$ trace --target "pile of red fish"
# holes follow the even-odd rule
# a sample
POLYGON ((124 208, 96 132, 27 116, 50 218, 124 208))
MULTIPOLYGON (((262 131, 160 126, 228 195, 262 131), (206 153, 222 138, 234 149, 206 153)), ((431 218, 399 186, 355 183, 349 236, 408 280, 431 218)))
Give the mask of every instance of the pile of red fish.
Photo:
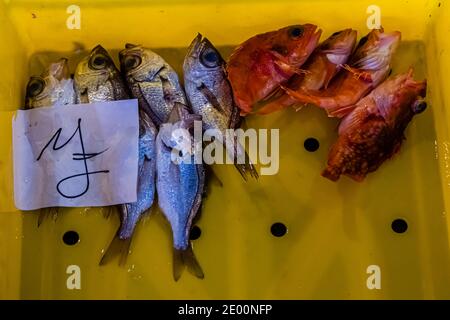
POLYGON ((391 60, 401 38, 401 32, 385 33, 383 29, 375 29, 359 40, 355 48, 358 33, 350 28, 335 33, 318 45, 322 30, 311 24, 285 27, 279 30, 257 35, 242 43, 232 54, 227 67, 228 77, 232 87, 235 101, 241 111, 241 115, 255 114, 267 114, 291 106, 298 110, 305 105, 313 105, 325 109, 330 117, 342 118, 339 128, 339 136, 329 153, 328 164, 322 175, 334 181, 338 180, 341 174, 347 175, 357 181, 362 181, 368 173, 374 171, 387 159, 394 155, 399 149, 404 138, 404 131, 414 115, 425 110, 426 80, 419 82, 414 80, 412 67, 408 72, 390 77, 391 60))

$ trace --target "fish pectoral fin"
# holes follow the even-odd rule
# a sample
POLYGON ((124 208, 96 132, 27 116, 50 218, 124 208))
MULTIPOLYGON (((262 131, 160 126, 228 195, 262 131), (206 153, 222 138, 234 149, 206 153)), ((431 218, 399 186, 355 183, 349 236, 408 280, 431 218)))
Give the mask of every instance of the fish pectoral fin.
POLYGON ((201 84, 197 86, 197 88, 205 97, 215 109, 222 113, 226 113, 225 109, 221 106, 217 98, 211 90, 202 82, 201 84))
POLYGON ((99 265, 102 266, 108 263, 112 260, 117 256, 119 256, 119 265, 123 267, 126 263, 131 243, 132 238, 121 239, 119 236, 119 229, 116 233, 113 239, 105 252, 100 260, 99 265))
POLYGON ((173 276, 175 281, 179 280, 183 271, 187 267, 188 271, 195 276, 200 279, 204 279, 204 274, 202 269, 197 260, 194 254, 190 241, 187 248, 183 250, 184 249, 173 249, 173 276))

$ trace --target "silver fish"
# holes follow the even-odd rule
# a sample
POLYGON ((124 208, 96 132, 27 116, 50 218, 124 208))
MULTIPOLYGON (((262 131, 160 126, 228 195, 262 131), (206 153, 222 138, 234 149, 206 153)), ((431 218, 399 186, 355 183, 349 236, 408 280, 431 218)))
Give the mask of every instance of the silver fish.
POLYGON ((74 77, 78 103, 88 103, 108 101, 121 100, 129 98, 128 90, 119 72, 110 56, 102 46, 98 45, 91 51, 89 55, 83 58, 77 65, 74 77))
POLYGON ((236 136, 232 139, 233 143, 225 143, 225 139, 226 129, 234 129, 238 127, 240 120, 239 110, 233 100, 232 90, 227 78, 225 70, 226 63, 217 50, 207 39, 198 34, 189 47, 183 65, 185 90, 189 101, 195 114, 201 115, 204 130, 215 129, 221 133, 218 138, 220 142, 224 145, 230 158, 234 160, 235 165, 241 175, 245 180, 248 173, 254 178, 258 178, 258 174, 255 168, 249 159, 244 148, 239 142, 236 136), (242 158, 245 161, 237 161, 242 158))
MULTIPOLYGON (((44 107, 58 106, 76 103, 76 97, 73 84, 73 80, 71 79, 68 65, 68 61, 66 58, 62 58, 56 62, 50 64, 44 72, 39 76, 34 76, 30 77, 26 90, 25 105, 25 109, 44 107)), ((51 216, 55 221, 59 213, 59 208, 57 207, 39 209, 39 214, 37 223, 38 228, 46 218, 51 216)))
POLYGON ((119 53, 119 57, 121 65, 121 70, 133 96, 138 99, 140 108, 147 112, 153 121, 158 127, 167 120, 172 109, 175 103, 180 103, 186 105, 186 99, 177 74, 171 66, 160 56, 151 50, 138 45, 127 44, 125 49, 119 53))
POLYGON ((192 222, 198 211, 201 204, 205 178, 203 165, 194 163, 195 155, 182 147, 179 140, 175 135, 176 130, 183 129, 188 134, 187 143, 192 144, 192 137, 187 129, 193 128, 194 120, 201 119, 196 115, 190 114, 185 105, 175 104, 167 123, 162 125, 156 139, 157 161, 157 179, 156 183, 159 207, 171 225, 173 236, 174 257, 173 264, 173 276, 176 282, 180 277, 185 265, 190 272, 199 278, 203 278, 204 274, 194 255, 189 238, 192 222), (183 156, 189 159, 190 163, 181 162, 177 163, 171 159, 173 155, 181 152, 186 152, 183 156))
POLYGON ((62 58, 56 62, 50 64, 46 70, 39 76, 31 76, 26 88, 25 109, 73 104, 76 102, 76 98, 72 80, 70 76, 68 65, 68 61, 66 58, 62 58))
POLYGON ((140 110, 139 120, 140 122, 139 148, 138 173, 137 196, 137 201, 133 203, 129 203, 120 205, 119 209, 121 216, 121 225, 110 245, 100 261, 100 265, 104 265, 117 255, 120 255, 119 265, 125 264, 134 231, 136 226, 143 214, 149 210, 153 204, 155 195, 156 163, 156 147, 155 142, 157 133, 157 129, 147 114, 140 110))

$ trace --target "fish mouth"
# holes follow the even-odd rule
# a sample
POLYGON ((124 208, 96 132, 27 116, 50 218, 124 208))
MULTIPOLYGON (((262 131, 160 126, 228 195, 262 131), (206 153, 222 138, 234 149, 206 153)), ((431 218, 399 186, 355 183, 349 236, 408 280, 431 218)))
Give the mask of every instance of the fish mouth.
POLYGON ((338 32, 335 36, 334 42, 329 43, 325 42, 321 44, 322 49, 320 50, 324 53, 328 53, 340 55, 349 54, 353 49, 355 45, 357 37, 357 31, 350 28, 338 32))
POLYGON ((395 48, 400 41, 401 39, 401 32, 397 31, 393 31, 395 32, 387 33, 382 33, 379 35, 380 47, 385 48, 395 48))
POLYGON ((189 46, 188 49, 186 56, 197 56, 199 53, 203 43, 204 43, 205 40, 208 41, 205 37, 204 39, 201 33, 198 33, 189 46))
POLYGON ((305 60, 314 50, 317 46, 322 33, 322 30, 315 25, 309 24, 305 25, 306 32, 301 45, 299 45, 299 49, 303 52, 297 56, 292 57, 291 64, 298 66, 304 64, 305 60))

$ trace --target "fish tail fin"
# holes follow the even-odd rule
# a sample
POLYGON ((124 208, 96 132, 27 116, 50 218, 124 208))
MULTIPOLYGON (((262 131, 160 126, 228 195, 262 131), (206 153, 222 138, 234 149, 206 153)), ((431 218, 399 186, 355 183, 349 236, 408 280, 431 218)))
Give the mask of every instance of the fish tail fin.
POLYGON ((115 258, 117 256, 119 256, 119 265, 123 267, 126 263, 131 243, 132 238, 121 239, 119 236, 119 232, 118 230, 110 244, 103 255, 99 263, 100 266, 105 265, 115 258))
POLYGON ((173 276, 175 281, 179 280, 183 271, 187 267, 188 271, 199 279, 203 279, 204 275, 203 271, 194 254, 191 243, 190 242, 186 249, 173 249, 173 276))
POLYGON ((322 171, 321 175, 326 178, 330 180, 335 182, 339 180, 341 174, 340 170, 337 170, 336 168, 329 166, 328 166, 322 171))
POLYGON ((43 208, 39 210, 39 212, 37 226, 40 227, 40 226, 46 219, 51 217, 55 221, 56 221, 59 211, 57 207, 51 207, 49 208, 43 208))

